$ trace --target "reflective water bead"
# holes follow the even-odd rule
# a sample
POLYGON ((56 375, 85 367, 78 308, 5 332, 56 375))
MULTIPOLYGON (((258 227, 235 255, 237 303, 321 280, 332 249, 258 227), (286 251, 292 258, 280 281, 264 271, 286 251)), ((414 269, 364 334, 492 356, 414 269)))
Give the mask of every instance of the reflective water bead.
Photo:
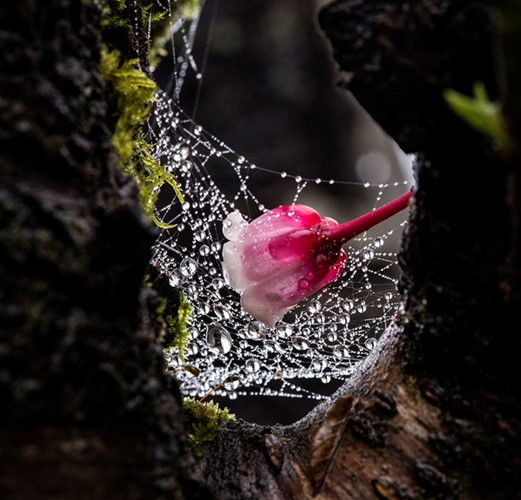
POLYGON ((230 376, 225 379, 223 383, 223 387, 228 391, 234 391, 239 387, 240 383, 240 377, 235 375, 234 376, 230 376))
POLYGON ((386 301, 390 301, 393 297, 393 296, 392 292, 386 292, 384 297, 386 301))
POLYGON ((298 174, 295 178, 295 182, 297 183, 301 183, 302 181, 302 177, 299 175, 298 174))
POLYGON ((231 315, 229 311, 225 306, 221 305, 215 305, 213 309, 215 314, 219 320, 225 320, 230 319, 231 315))
POLYGON ((377 248, 382 247, 384 243, 384 241, 383 237, 376 237, 374 241, 374 246, 377 248))
POLYGON ((194 276, 196 273, 198 268, 197 264, 193 259, 189 258, 184 258, 186 259, 183 259, 179 267, 179 271, 182 276, 188 278, 194 276))
POLYGON ((175 287, 177 287, 179 284, 181 280, 180 281, 180 277, 177 271, 175 271, 170 274, 168 279, 170 286, 175 287))
POLYGON ((338 336, 336 332, 332 331, 330 333, 329 331, 326 337, 326 338, 328 342, 333 343, 337 341, 338 336))
POLYGON ((317 300, 313 300, 308 304, 307 308, 310 313, 315 314, 319 312, 322 308, 322 304, 317 300))
POLYGON ((304 337, 300 336, 296 336, 294 337, 293 338, 293 343, 294 347, 298 350, 306 350, 310 347, 307 341, 304 337))
POLYGON ((360 313, 364 313, 366 311, 367 307, 365 301, 361 301, 359 305, 357 307, 357 312, 360 313))
POLYGON ((202 245, 199 250, 200 255, 203 256, 207 256, 209 255, 211 251, 209 246, 205 245, 202 245))
POLYGON ((176 228, 178 232, 182 232, 185 228, 185 224, 183 223, 179 223, 181 224, 177 224, 175 228, 176 228))
POLYGON ((212 282, 212 287, 216 290, 221 289, 225 284, 224 280, 221 278, 214 278, 212 282))
POLYGON ((303 290, 308 289, 309 287, 309 281, 304 278, 302 278, 298 283, 299 288, 303 290))
POLYGON ((215 353, 220 354, 224 354, 228 353, 231 349, 232 345, 232 340, 230 334, 219 325, 217 324, 212 324, 208 329, 207 333, 206 340, 209 346, 215 353))
POLYGON ((346 311, 348 312, 354 309, 355 305, 352 299, 347 299, 342 302, 342 308, 346 311))
POLYGON ((212 252, 216 253, 220 251, 221 247, 221 243, 216 241, 214 242, 212 242, 210 247, 212 251, 212 252))
POLYGON ((320 379, 321 382, 325 384, 331 382, 331 375, 327 374, 328 375, 323 375, 320 379))
POLYGON ((336 346, 333 350, 333 355, 338 358, 348 358, 349 356, 349 352, 347 348, 340 346, 336 346))
POLYGON ((258 372, 261 368, 261 361, 256 358, 251 358, 247 360, 246 359, 245 366, 246 370, 251 373, 258 372))
POLYGON ((372 350, 375 346, 378 340, 373 337, 370 337, 365 340, 364 344, 367 349, 372 350))
POLYGON ((265 336, 265 328, 263 324, 257 321, 252 321, 247 325, 246 332, 246 337, 252 340, 259 340, 265 336))
POLYGON ((287 173, 285 172, 281 172, 280 176, 283 178, 286 178, 287 177, 287 173))
POLYGON ((206 235, 205 231, 201 230, 199 231, 197 231, 194 235, 194 239, 199 242, 203 241, 206 237, 206 235))
POLYGON ((338 324, 339 323, 344 325, 349 324, 351 318, 349 314, 345 313, 346 314, 339 314, 337 317, 338 324))
POLYGON ((366 249, 365 251, 364 249, 363 256, 364 260, 371 260, 374 256, 374 251, 371 249, 366 249))
POLYGON ((280 323, 277 327, 276 331, 277 331, 278 336, 281 338, 289 338, 293 333, 293 329, 290 325, 282 323, 280 323))

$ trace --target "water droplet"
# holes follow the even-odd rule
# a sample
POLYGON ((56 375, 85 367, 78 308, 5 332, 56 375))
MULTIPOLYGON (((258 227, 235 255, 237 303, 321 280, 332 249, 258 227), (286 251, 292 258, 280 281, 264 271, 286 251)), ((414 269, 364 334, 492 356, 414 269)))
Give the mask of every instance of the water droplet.
POLYGON ((338 323, 345 325, 349 324, 350 320, 350 315, 346 313, 347 314, 339 314, 337 318, 338 323))
POLYGON ((277 327, 276 332, 277 330, 278 337, 283 338, 289 338, 293 333, 293 329, 290 325, 282 323, 280 323, 277 327))
POLYGON ((287 177, 287 173, 285 172, 281 172, 280 176, 283 178, 286 178, 287 177))
POLYGON ((249 358, 251 359, 246 360, 245 365, 247 371, 251 373, 253 373, 259 371, 261 367, 261 363, 258 359, 254 358, 249 358))
POLYGON ((375 346, 378 340, 372 337, 370 337, 365 340, 364 344, 367 349, 372 350, 375 346))
POLYGON ((230 334, 225 330, 218 324, 212 324, 208 329, 206 340, 210 348, 217 354, 224 354, 228 353, 231 349, 232 345, 232 340, 230 334))
POLYGON ((194 130, 194 134, 198 136, 199 135, 200 135, 202 131, 202 127, 198 125, 199 126, 196 126, 194 130))
POLYGON ((315 371, 321 371, 322 369, 322 364, 320 360, 313 360, 312 365, 311 363, 311 368, 315 371))
POLYGON ((322 182, 321 178, 316 178, 315 181, 316 184, 320 184, 322 182))
POLYGON ((374 241, 374 246, 377 248, 383 247, 384 241, 383 237, 376 237, 374 241))
POLYGON ((183 223, 181 223, 177 225, 176 228, 178 232, 182 232, 185 228, 185 224, 183 223))
POLYGON ((346 311, 348 312, 354 309, 354 303, 351 299, 347 299, 342 302, 342 308, 346 311))
POLYGON ((191 277, 195 275, 197 271, 197 264, 193 259, 189 258, 184 258, 186 259, 183 259, 179 267, 179 271, 182 276, 186 278, 187 278, 191 277))
POLYGON ((217 253, 220 251, 221 247, 221 243, 216 241, 214 242, 212 242, 210 247, 212 251, 212 252, 217 253))
POLYGON ((340 346, 336 346, 333 350, 333 355, 338 358, 348 358, 349 356, 349 351, 344 347, 340 346))
POLYGON ((329 375, 323 375, 320 379, 322 383, 326 384, 330 382, 331 380, 331 376, 329 375))
POLYGON ((179 274, 176 272, 178 271, 175 271, 171 273, 168 279, 170 286, 175 287, 177 287, 179 284, 181 280, 179 274))
POLYGON ((328 342, 332 343, 337 341, 338 336, 336 332, 329 332, 326 337, 328 342))
POLYGON ((298 174, 295 178, 295 182, 297 183, 301 183, 302 181, 302 177, 299 175, 298 174))
POLYGON ((252 340, 258 340, 264 337, 265 335, 265 327, 260 322, 256 321, 251 321, 247 326, 245 334, 246 334, 246 337, 252 340))
POLYGON ((364 184, 364 188, 368 188, 370 187, 370 183, 369 182, 365 182, 364 184))
POLYGON ((194 355, 198 354, 199 350, 199 349, 198 345, 194 343, 190 343, 186 349, 187 355, 194 355))
POLYGON ((294 338, 293 336, 293 343, 294 347, 298 350, 306 350, 310 347, 307 341, 304 337, 299 336, 295 336, 294 338))
POLYGON ((386 295, 384 296, 386 301, 390 301, 393 297, 393 296, 392 292, 388 292, 384 294, 386 295))
POLYGON ((374 256, 374 251, 371 249, 365 249, 363 252, 363 259, 367 261, 367 260, 371 260, 374 256))
POLYGON ((299 288, 304 290, 309 288, 309 281, 304 278, 298 281, 300 282, 298 284, 299 288))
POLYGON ((194 235, 194 239, 199 242, 203 241, 206 237, 206 235, 205 231, 201 230, 199 231, 197 231, 194 235))
POLYGON ((200 255, 203 256, 208 256, 210 253, 211 252, 210 247, 209 247, 206 245, 202 245, 199 250, 200 255))
POLYGON ((229 311, 225 306, 221 305, 215 305, 213 309, 217 318, 221 320, 225 320, 230 319, 231 315, 229 311))
POLYGON ((234 375, 227 377, 223 382, 223 387, 228 391, 234 391, 239 387, 240 383, 240 377, 236 375, 234 375))
POLYGON ((221 278, 214 278, 212 282, 212 287, 216 290, 217 290, 221 289, 224 285, 224 280, 221 278))
POLYGON ((312 314, 316 314, 317 313, 322 309, 322 305, 318 300, 314 300, 309 303, 307 307, 308 311, 312 314))
POLYGON ((357 312, 360 313, 364 313, 367 309, 367 307, 365 301, 361 301, 359 305, 357 307, 357 312))

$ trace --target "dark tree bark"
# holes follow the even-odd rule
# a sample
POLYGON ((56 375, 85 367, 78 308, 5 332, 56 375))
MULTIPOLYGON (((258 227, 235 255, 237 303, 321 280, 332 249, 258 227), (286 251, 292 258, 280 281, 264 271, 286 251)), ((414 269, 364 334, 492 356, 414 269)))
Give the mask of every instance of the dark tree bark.
POLYGON ((151 225, 142 217, 134 183, 120 173, 111 143, 107 97, 100 78, 101 4, 68 0, 38 1, 4 1, 0 7, 1 30, 0 107, 2 159, 0 163, 0 381, 0 498, 195 498, 202 490, 191 478, 178 390, 165 378, 161 351, 148 320, 147 303, 155 298, 141 287, 154 236, 151 225))
MULTIPOLYGON (((345 84, 364 107, 405 151, 417 153, 415 197, 401 255, 404 310, 356 375, 331 398, 293 426, 262 427, 239 421, 225 425, 197 464, 210 489, 220 498, 356 498, 481 498, 508 499, 521 497, 521 463, 519 456, 521 417, 516 359, 520 350, 519 213, 517 149, 506 160, 488 141, 448 110, 441 96, 446 87, 469 93, 475 81, 482 80, 493 97, 505 94, 496 75, 501 68, 496 25, 483 2, 431 0, 412 2, 338 0, 321 9, 318 22, 328 37, 340 69, 351 76, 345 84)), ((1 122, 0 205, 0 494, 1 498, 207 498, 211 495, 194 478, 186 447, 178 391, 164 375, 161 352, 147 313, 156 297, 141 287, 154 232, 141 216, 133 183, 119 172, 111 145, 107 97, 99 77, 100 9, 87 1, 57 0, 41 3, 22 0, 1 5, 0 118, 1 122)), ((514 105, 509 124, 514 144, 519 138, 519 116, 514 105)), ((507 71, 507 102, 511 102, 515 73, 507 71)))

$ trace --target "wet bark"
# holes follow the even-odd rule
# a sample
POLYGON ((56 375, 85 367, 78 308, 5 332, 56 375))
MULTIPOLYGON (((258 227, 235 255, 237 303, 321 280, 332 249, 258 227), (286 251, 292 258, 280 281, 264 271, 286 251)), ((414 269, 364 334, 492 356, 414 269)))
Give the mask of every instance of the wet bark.
MULTIPOLYGON (((338 0, 322 8, 318 17, 349 91, 405 151, 417 153, 415 197, 401 255, 404 310, 354 376, 330 399, 294 425, 263 427, 239 421, 226 425, 200 458, 198 471, 219 498, 322 499, 408 498, 519 499, 521 414, 515 358, 520 351, 519 230, 518 163, 516 153, 506 160, 491 143, 448 110, 441 96, 447 86, 469 94, 475 81, 484 81, 491 96, 502 95, 497 27, 483 2, 430 0, 411 2, 338 0)), ((95 4, 62 0, 41 3, 22 0, 1 5, 0 136, 2 155, 0 166, 0 444, 0 490, 2 498, 210 498, 211 494, 194 479, 186 448, 178 390, 164 375, 160 349, 148 316, 158 298, 141 287, 154 231, 141 217, 134 184, 120 174, 110 142, 108 100, 99 78, 100 10, 95 4)), ((519 139, 518 114, 513 113, 509 122, 513 139, 519 139)))
POLYGON ((31 498, 197 498, 204 490, 193 479, 183 434, 184 428, 178 389, 164 376, 162 354, 149 320, 149 310, 155 310, 157 298, 141 286, 155 233, 142 216, 134 183, 120 173, 111 143, 110 116, 106 91, 100 79, 101 4, 68 0, 39 1, 4 1, 0 7, 1 32, 0 95, 0 193, 0 497, 4 499, 31 498))

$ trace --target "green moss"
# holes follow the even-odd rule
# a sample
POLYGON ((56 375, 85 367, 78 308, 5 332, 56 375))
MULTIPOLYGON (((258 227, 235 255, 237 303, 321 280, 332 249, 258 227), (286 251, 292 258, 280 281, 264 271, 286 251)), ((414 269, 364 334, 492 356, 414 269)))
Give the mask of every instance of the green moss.
POLYGON ((190 421, 190 429, 188 433, 189 438, 196 456, 201 456, 205 444, 212 441, 216 436, 219 429, 222 424, 229 421, 235 420, 235 415, 231 414, 226 408, 220 409, 218 404, 212 402, 204 403, 195 400, 191 398, 183 398, 183 407, 190 421))
POLYGON ((159 227, 166 228, 173 227, 158 220, 154 212, 154 208, 161 189, 166 184, 170 185, 182 204, 184 201, 182 195, 172 175, 159 165, 152 155, 152 146, 147 142, 142 129, 150 113, 152 104, 155 100, 156 84, 143 72, 137 68, 138 61, 134 59, 122 62, 119 51, 115 50, 109 51, 107 47, 103 45, 101 57, 101 76, 108 86, 113 102, 114 111, 116 119, 112 140, 119 157, 123 171, 133 177, 137 184, 139 191, 141 205, 146 216, 155 222, 159 227))
POLYGON ((184 363, 187 348, 189 341, 189 331, 187 325, 188 320, 192 311, 192 306, 185 298, 183 293, 180 293, 179 298, 179 303, 176 316, 168 315, 166 319, 167 323, 167 337, 165 343, 165 350, 177 349, 180 360, 184 363))

